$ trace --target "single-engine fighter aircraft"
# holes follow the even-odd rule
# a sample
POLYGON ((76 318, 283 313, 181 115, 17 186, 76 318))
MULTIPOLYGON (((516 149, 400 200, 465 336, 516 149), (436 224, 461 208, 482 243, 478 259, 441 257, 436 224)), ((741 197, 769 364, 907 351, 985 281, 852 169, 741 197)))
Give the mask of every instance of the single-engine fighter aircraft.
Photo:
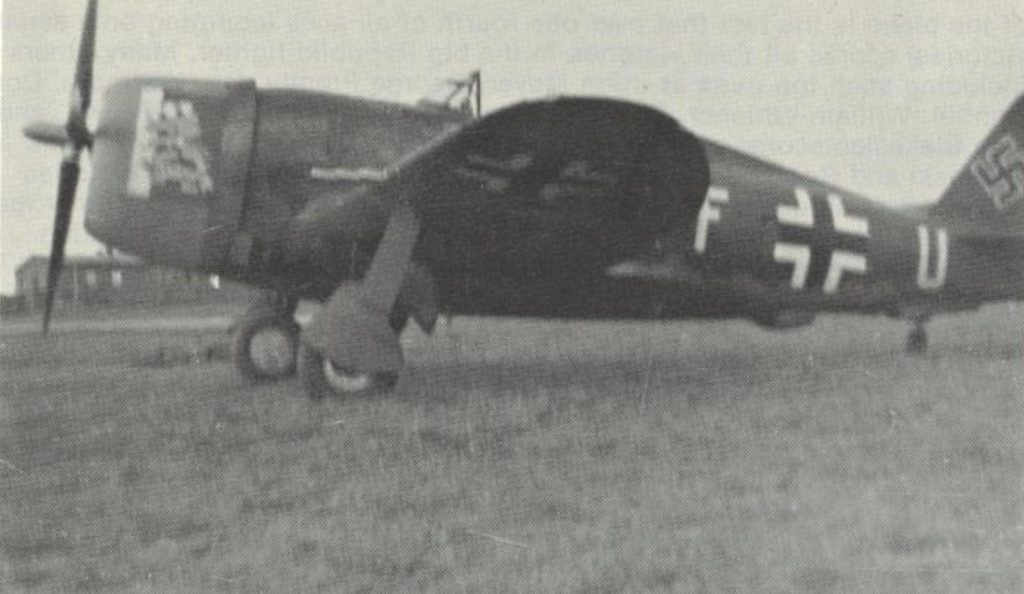
POLYGON ((107 89, 96 130, 87 129, 96 25, 96 0, 89 1, 66 125, 31 124, 25 129, 29 138, 64 147, 46 297, 45 331, 61 265, 83 149, 90 149, 93 169, 85 220, 87 231, 106 244, 154 263, 215 274, 263 288, 267 296, 245 313, 237 325, 236 364, 245 377, 274 380, 297 372, 313 398, 390 389, 404 363, 398 335, 410 318, 429 333, 440 314, 610 319, 748 318, 769 329, 808 325, 820 311, 884 314, 912 321, 907 350, 925 350, 925 321, 935 313, 974 308, 987 301, 1024 299, 1024 95, 1018 98, 938 201, 932 207, 897 210, 697 136, 659 110, 609 98, 565 97, 525 102, 480 116, 478 75, 458 84, 463 109, 430 103, 408 106, 298 90, 258 89, 253 82, 146 78, 123 79, 107 89), (300 298, 324 302, 302 329, 293 314, 300 298))

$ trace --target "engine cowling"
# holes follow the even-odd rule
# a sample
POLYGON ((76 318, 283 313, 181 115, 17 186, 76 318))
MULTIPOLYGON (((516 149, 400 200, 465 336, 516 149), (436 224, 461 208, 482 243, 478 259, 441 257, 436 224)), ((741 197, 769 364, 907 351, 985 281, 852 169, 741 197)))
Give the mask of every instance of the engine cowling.
POLYGON ((106 91, 93 146, 93 175, 90 184, 85 223, 88 231, 107 245, 142 257, 149 261, 181 268, 217 271, 227 262, 240 220, 253 153, 256 113, 256 87, 253 81, 222 82, 159 78, 135 78, 117 82, 106 91))

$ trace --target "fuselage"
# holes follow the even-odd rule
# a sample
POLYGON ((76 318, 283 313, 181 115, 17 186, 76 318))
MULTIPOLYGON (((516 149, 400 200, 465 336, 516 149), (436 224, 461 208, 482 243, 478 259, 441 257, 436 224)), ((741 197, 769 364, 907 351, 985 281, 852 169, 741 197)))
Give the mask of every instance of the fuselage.
MULTIPOLYGON (((551 204, 509 207, 468 208, 444 215, 456 223, 425 228, 414 258, 435 276, 444 307, 454 313, 558 317, 666 318, 747 316, 772 326, 792 312, 839 311, 899 313, 915 308, 934 310, 970 307, 990 299, 1020 298, 1024 269, 1018 260, 1005 261, 941 226, 703 139, 708 180, 702 207, 673 230, 640 246, 634 263, 639 271, 665 270, 666 274, 613 274, 629 261, 595 261, 579 267, 566 258, 578 258, 595 236, 559 233, 559 222, 574 212, 551 204)), ((466 114, 305 91, 259 90, 250 81, 228 83, 169 79, 129 79, 108 89, 94 143, 94 171, 86 217, 87 229, 102 242, 156 263, 213 273, 304 298, 325 299, 342 281, 359 279, 365 272, 389 216, 375 196, 375 183, 398 160, 447 131, 466 124, 466 114)))
POLYGON ((694 228, 694 241, 689 254, 704 276, 725 279, 751 308, 762 307, 769 311, 803 310, 848 311, 897 314, 918 308, 934 311, 975 307, 986 300, 1020 298, 1024 284, 1024 267, 1019 259, 1006 259, 958 234, 957 229, 930 221, 924 213, 894 209, 847 191, 706 140, 712 180, 707 197, 694 228))

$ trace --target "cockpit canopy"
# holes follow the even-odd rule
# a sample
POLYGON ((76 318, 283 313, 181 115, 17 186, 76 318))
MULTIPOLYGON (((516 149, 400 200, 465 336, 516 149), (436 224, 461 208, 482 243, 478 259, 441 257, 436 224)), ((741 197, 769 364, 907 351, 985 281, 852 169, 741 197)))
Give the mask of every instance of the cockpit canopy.
POLYGON ((475 71, 461 79, 447 79, 439 83, 417 102, 418 107, 458 112, 475 117, 481 116, 481 76, 480 71, 475 71))

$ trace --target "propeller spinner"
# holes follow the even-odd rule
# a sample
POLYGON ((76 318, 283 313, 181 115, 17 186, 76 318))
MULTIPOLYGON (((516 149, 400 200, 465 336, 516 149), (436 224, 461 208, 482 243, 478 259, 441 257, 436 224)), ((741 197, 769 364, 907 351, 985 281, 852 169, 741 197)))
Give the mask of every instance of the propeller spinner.
POLYGON ((97 0, 89 0, 82 31, 75 74, 71 93, 69 113, 64 127, 43 123, 31 123, 23 130, 27 137, 48 144, 58 144, 63 146, 63 157, 61 162, 55 216, 49 261, 42 333, 47 334, 54 299, 64 259, 64 252, 80 171, 79 161, 84 148, 91 148, 93 138, 85 122, 91 100, 97 12, 97 0))

